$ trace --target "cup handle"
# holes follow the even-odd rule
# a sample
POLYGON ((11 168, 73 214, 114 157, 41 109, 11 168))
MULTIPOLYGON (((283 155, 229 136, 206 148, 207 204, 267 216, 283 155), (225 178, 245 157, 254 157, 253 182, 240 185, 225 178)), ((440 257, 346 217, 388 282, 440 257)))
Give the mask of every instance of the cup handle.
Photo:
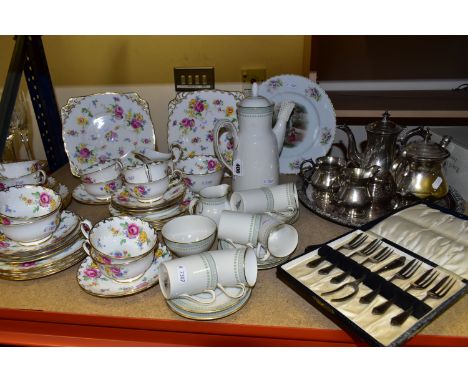
POLYGON ((147 163, 145 163, 143 164, 145 171, 145 172, 148 182, 152 182, 153 181, 152 179, 151 172, 147 163))
POLYGON ((91 252, 91 246, 89 241, 87 240, 85 241, 84 241, 82 245, 82 249, 84 250, 87 255, 91 257, 90 250, 91 252))
MULTIPOLYGON (((199 199, 198 197, 194 197, 190 202, 189 207, 189 212, 191 215, 195 214, 195 210, 197 203, 198 205, 199 199)), ((202 204, 201 206, 203 206, 202 204)))
POLYGON ((89 232, 93 226, 91 222, 89 220, 85 219, 84 220, 80 222, 80 227, 81 231, 86 239, 89 239, 89 232))
POLYGON ((271 254, 266 246, 259 242, 256 249, 256 255, 259 260, 263 261, 267 260, 270 256, 271 254), (260 251, 262 247, 265 251, 265 255, 262 257, 260 257, 260 251))
POLYGON ((170 176, 170 180, 169 187, 174 186, 172 185, 178 184, 181 180, 183 176, 182 172, 180 170, 176 169, 177 170, 173 170, 170 176))
POLYGON ((182 159, 183 159, 183 150, 180 144, 174 143, 172 143, 169 148, 169 149, 172 154, 172 160, 173 162, 177 162, 182 159), (178 155, 174 154, 173 150, 175 147, 178 151, 178 155))
POLYGON ((237 295, 233 295, 225 289, 222 285, 218 283, 217 286, 224 294, 231 298, 235 299, 239 299, 245 296, 246 290, 245 284, 239 283, 234 286, 237 287, 240 289, 240 293, 237 295))
MULTIPOLYGON (((315 171, 316 164, 315 163, 313 160, 314 159, 307 159, 303 161, 302 161, 300 165, 300 170, 299 174, 304 178, 305 178, 305 170, 308 168, 312 169, 312 171, 315 171), (306 165, 310 165, 308 166, 306 168, 306 165)), ((306 180, 309 182, 307 178, 306 180)))
POLYGON ((206 290, 202 291, 205 293, 209 293, 211 295, 210 299, 208 299, 198 298, 198 297, 186 294, 182 294, 175 298, 182 298, 197 302, 197 303, 206 304, 210 304, 214 302, 216 298, 216 295, 214 290, 206 290))
POLYGON ((43 185, 46 183, 47 179, 47 175, 44 170, 38 170, 40 178, 40 184, 43 185))

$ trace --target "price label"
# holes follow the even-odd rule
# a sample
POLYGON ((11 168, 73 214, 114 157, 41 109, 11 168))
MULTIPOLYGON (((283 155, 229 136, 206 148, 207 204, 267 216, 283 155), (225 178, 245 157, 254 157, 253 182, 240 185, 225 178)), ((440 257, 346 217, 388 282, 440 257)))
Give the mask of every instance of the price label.
POLYGON ((242 161, 239 159, 237 159, 233 161, 233 174, 236 176, 242 176, 243 174, 243 168, 242 161))
POLYGON ((178 277, 180 282, 182 283, 186 283, 187 281, 187 274, 185 266, 181 265, 180 264, 177 268, 178 277))
POLYGON ((437 177, 435 181, 433 182, 432 186, 434 190, 437 190, 441 184, 442 183, 442 179, 441 177, 437 177))

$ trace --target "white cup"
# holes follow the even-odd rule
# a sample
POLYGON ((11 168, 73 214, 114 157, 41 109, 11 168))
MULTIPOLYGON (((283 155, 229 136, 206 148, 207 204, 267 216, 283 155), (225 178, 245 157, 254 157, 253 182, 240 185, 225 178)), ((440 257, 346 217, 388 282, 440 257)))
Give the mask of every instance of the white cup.
POLYGON ((162 263, 159 268, 159 280, 162 293, 166 299, 181 298, 185 298, 203 304, 209 304, 215 301, 216 297, 215 290, 218 283, 218 279, 215 262, 210 254, 203 253, 203 254, 189 256, 183 258, 175 259, 162 263), (200 298, 196 296, 192 296, 203 292, 208 293, 211 297, 207 299, 200 298))
POLYGON ((244 245, 255 246, 258 241, 258 235, 260 227, 262 215, 256 214, 236 212, 225 210, 221 212, 218 228, 218 238, 244 245))
POLYGON ((39 170, 35 172, 30 174, 15 178, 7 179, 9 178, 0 179, 0 190, 3 190, 7 188, 12 186, 35 185, 44 185, 47 180, 47 176, 44 170, 39 170))
POLYGON ((253 213, 259 213, 277 211, 293 211, 297 209, 299 205, 298 202, 297 190, 294 182, 285 184, 257 189, 234 192, 231 197, 230 203, 233 211, 253 213))
MULTIPOLYGON (((265 249, 265 253, 261 260, 266 260, 271 255, 278 258, 287 257, 294 251, 298 244, 298 235, 297 231, 293 226, 283 223, 279 220, 268 215, 263 215, 261 221, 258 237, 258 243, 265 249)), ((257 255, 260 259, 260 251, 257 251, 257 255)))
POLYGON ((225 287, 240 287, 243 291, 243 295, 245 288, 245 284, 252 288, 255 284, 257 279, 257 260, 253 249, 249 248, 238 248, 240 249, 224 250, 220 250, 205 252, 212 256, 216 266, 218 278, 218 283, 225 287))

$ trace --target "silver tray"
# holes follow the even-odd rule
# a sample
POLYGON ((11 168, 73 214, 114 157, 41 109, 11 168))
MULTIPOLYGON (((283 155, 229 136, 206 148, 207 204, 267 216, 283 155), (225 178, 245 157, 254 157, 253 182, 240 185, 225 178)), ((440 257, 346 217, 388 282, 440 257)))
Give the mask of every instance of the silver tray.
MULTIPOLYGON (((352 228, 356 228, 391 212, 399 208, 419 202, 421 200, 416 198, 410 200, 401 200, 396 197, 385 207, 380 207, 372 206, 366 210, 356 211, 348 210, 343 207, 333 204, 329 194, 315 190, 303 177, 299 175, 296 183, 299 199, 307 208, 321 217, 341 225, 352 228)), ((444 207, 457 213, 464 214, 464 198, 450 185, 448 194, 443 198, 431 203, 444 207)))

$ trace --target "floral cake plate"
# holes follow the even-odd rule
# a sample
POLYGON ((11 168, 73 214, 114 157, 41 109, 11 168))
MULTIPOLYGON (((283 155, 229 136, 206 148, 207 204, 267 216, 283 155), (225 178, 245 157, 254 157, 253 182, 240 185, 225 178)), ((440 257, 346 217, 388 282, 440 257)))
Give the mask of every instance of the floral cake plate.
POLYGON ((160 245, 155 254, 155 259, 149 269, 145 272, 141 278, 132 282, 121 283, 114 281, 102 274, 96 265, 89 256, 83 261, 78 270, 77 275, 77 279, 80 286, 85 292, 98 297, 121 297, 135 294, 143 291, 155 285, 159 280, 159 267, 160 263, 170 260, 172 258, 169 252, 165 246, 160 245))
MULTIPOLYGON (((213 320, 222 318, 230 315, 241 309, 249 300, 252 292, 252 288, 246 288, 246 293, 241 299, 235 299, 227 296, 218 288, 215 289, 216 298, 214 302, 209 304, 203 304, 193 301, 181 298, 166 300, 166 302, 171 310, 183 317, 198 320, 213 320)), ((205 293, 201 293, 195 296, 202 298, 208 298, 211 296, 205 293)), ((231 293, 235 294, 238 289, 227 287, 226 290, 231 293)))
POLYGON ((169 188, 160 199, 153 202, 143 202, 131 195, 125 186, 118 190, 111 198, 111 204, 115 209, 123 211, 143 212, 148 211, 154 212, 162 210, 174 204, 180 200, 181 202, 186 192, 186 188, 185 184, 181 182, 169 188))
POLYGON ((49 239, 43 242, 33 246, 25 246, 7 238, 4 235, 0 229, 0 261, 5 261, 17 259, 27 256, 31 256, 34 254, 40 254, 48 251, 50 252, 62 248, 61 244, 65 242, 63 241, 77 228, 80 218, 75 213, 66 210, 61 213, 58 227, 49 239))
MULTIPOLYGON (((194 155, 215 155, 213 143, 213 131, 216 121, 223 119, 229 119, 237 128, 237 109, 236 104, 244 98, 243 92, 232 92, 216 90, 202 90, 204 91, 186 92, 178 93, 176 97, 169 104, 168 137, 169 146, 176 143, 182 147, 184 157, 190 157, 194 155)), ((230 138, 227 133, 221 135, 220 144, 221 150, 227 162, 231 162, 233 149, 230 138)))
POLYGON ((79 202, 84 204, 95 205, 104 205, 109 203, 111 199, 111 197, 109 197, 105 199, 100 199, 88 193, 85 189, 83 184, 80 184, 73 190, 72 195, 73 199, 74 199, 79 202))
POLYGON ((312 158, 314 161, 319 157, 326 155, 334 140, 336 124, 336 118, 333 106, 328 96, 323 89, 314 82, 305 77, 294 75, 281 75, 268 79, 259 86, 259 95, 263 96, 275 103, 275 117, 281 103, 286 100, 293 101, 296 105, 288 123, 284 144, 280 157, 280 173, 293 174, 299 173, 299 166, 303 160, 312 158))
POLYGON ((156 144, 154 130, 149 111, 148 103, 135 93, 103 93, 68 99, 68 103, 61 110, 63 128, 62 135, 72 174, 78 177, 81 171, 95 164, 122 157, 135 150, 143 152, 145 148, 154 149, 156 144))

